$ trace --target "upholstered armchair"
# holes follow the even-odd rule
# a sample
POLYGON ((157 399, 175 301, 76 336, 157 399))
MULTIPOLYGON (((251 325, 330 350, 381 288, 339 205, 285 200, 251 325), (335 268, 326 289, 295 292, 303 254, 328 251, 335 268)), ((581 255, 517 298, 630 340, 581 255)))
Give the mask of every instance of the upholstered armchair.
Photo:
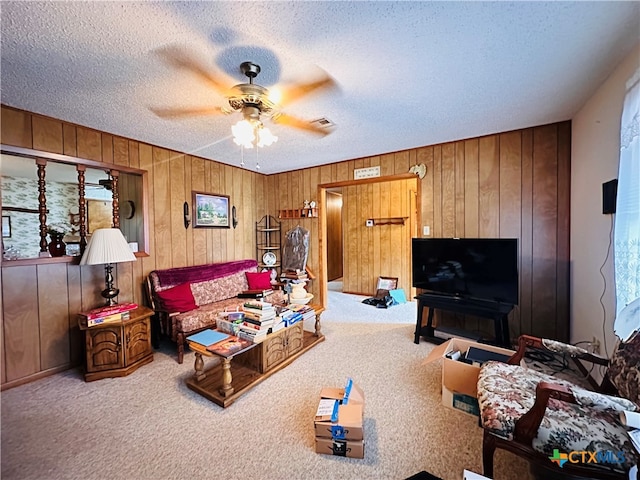
MULTIPOLYGON (((626 341, 619 341, 611 358, 607 359, 591 354, 584 349, 554 341, 527 336, 519 337, 517 353, 507 363, 487 362, 480 369, 477 388, 480 413, 480 423, 483 429, 483 467, 485 476, 493 477, 493 458, 496 448, 502 448, 525 458, 531 462, 534 469, 555 470, 558 474, 607 479, 628 479, 630 467, 638 464, 638 456, 620 419, 620 412, 624 410, 637 411, 640 405, 640 332, 635 331, 626 341), (557 353, 563 352, 575 359, 606 367, 606 373, 600 386, 606 394, 584 389, 574 383, 519 365, 526 351, 532 347, 557 353)), ((640 325, 640 316, 636 316, 636 328, 640 325)))

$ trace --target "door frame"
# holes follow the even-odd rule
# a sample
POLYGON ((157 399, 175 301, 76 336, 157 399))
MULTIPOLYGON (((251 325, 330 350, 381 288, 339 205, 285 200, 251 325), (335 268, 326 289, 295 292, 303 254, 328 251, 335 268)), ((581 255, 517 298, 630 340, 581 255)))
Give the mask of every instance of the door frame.
MULTIPOLYGON (((320 283, 319 288, 320 297, 319 304, 326 308, 328 300, 326 239, 327 235, 326 204, 326 193, 327 189, 357 185, 388 182, 406 179, 416 179, 416 191, 411 199, 410 208, 411 212, 409 233, 413 236, 418 236, 418 227, 421 223, 421 209, 418 208, 418 203, 417 199, 421 198, 421 182, 417 175, 410 173, 402 174, 356 180, 350 180, 323 184, 319 184, 317 188, 317 197, 319 201, 319 236, 318 241, 319 267, 318 279, 320 283)), ((415 297, 415 289, 411 286, 409 298, 415 297)))

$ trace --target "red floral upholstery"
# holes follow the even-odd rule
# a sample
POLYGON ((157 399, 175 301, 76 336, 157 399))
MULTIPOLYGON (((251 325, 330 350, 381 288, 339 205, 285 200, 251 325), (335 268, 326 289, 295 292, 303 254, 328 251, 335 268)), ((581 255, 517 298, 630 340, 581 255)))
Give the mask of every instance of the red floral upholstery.
POLYGON ((513 440, 516 421, 532 408, 536 395, 536 385, 542 381, 562 385, 572 390, 579 404, 575 404, 553 399, 549 400, 544 418, 532 443, 533 448, 543 454, 552 456, 555 448, 561 452, 602 450, 620 452, 624 452, 624 463, 606 465, 625 473, 636 461, 634 451, 625 428, 620 424, 619 415, 620 410, 636 410, 636 406, 628 400, 592 392, 576 387, 571 383, 534 370, 498 362, 487 362, 480 371, 478 379, 478 398, 481 414, 481 424, 485 430, 504 439, 513 440))
POLYGON ((241 260, 237 261, 151 271, 148 277, 147 284, 152 307, 159 313, 164 333, 177 343, 178 351, 178 362, 183 363, 185 337, 206 328, 215 328, 218 313, 229 307, 238 306, 242 301, 236 298, 239 293, 248 288, 245 272, 257 272, 257 260, 241 260), (182 301, 189 296, 184 289, 186 284, 189 288, 197 308, 185 310, 186 303, 178 308, 163 308, 162 295, 173 297, 177 286, 177 293, 182 293, 182 301), (182 313, 172 314, 177 311, 182 313))
POLYGON ((583 349, 555 341, 524 335, 518 338, 518 351, 507 363, 487 362, 480 369, 477 386, 481 425, 483 429, 483 469, 486 476, 493 476, 493 455, 497 448, 505 449, 526 458, 531 462, 569 474, 590 478, 619 479, 628 478, 628 470, 639 460, 619 416, 622 410, 637 411, 640 406, 637 402, 640 376, 640 333, 619 343, 611 359, 593 355, 583 349), (584 362, 609 367, 600 386, 602 393, 583 389, 569 380, 517 365, 529 347, 566 355, 584 362), (614 452, 615 456, 597 463, 586 461, 553 464, 551 458, 558 452, 568 454, 575 452, 614 452), (617 394, 617 396, 607 395, 603 392, 617 394))

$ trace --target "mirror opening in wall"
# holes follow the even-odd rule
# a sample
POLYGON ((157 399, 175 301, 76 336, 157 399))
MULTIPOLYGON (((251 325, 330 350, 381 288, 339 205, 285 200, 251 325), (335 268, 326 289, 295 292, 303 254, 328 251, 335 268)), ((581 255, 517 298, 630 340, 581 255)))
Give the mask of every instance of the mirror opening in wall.
POLYGON ((60 155, 50 155, 28 150, 34 154, 15 154, 5 150, 12 147, 2 147, 0 162, 0 188, 2 192, 1 202, 3 222, 11 225, 11 229, 4 229, 2 238, 3 260, 14 260, 64 256, 69 257, 80 257, 93 231, 99 228, 117 227, 121 229, 134 253, 147 254, 145 192, 145 171, 60 155))

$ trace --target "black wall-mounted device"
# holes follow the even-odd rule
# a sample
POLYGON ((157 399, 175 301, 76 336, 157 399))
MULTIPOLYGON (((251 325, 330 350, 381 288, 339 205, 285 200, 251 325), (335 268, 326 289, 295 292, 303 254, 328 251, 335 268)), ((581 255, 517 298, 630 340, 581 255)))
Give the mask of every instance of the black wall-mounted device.
POLYGON ((602 184, 602 198, 603 214, 614 214, 616 211, 616 204, 617 190, 618 180, 614 179, 609 181, 602 184))
POLYGON ((183 214, 184 226, 187 230, 191 222, 190 214, 190 210, 188 202, 184 202, 183 207, 183 214))

